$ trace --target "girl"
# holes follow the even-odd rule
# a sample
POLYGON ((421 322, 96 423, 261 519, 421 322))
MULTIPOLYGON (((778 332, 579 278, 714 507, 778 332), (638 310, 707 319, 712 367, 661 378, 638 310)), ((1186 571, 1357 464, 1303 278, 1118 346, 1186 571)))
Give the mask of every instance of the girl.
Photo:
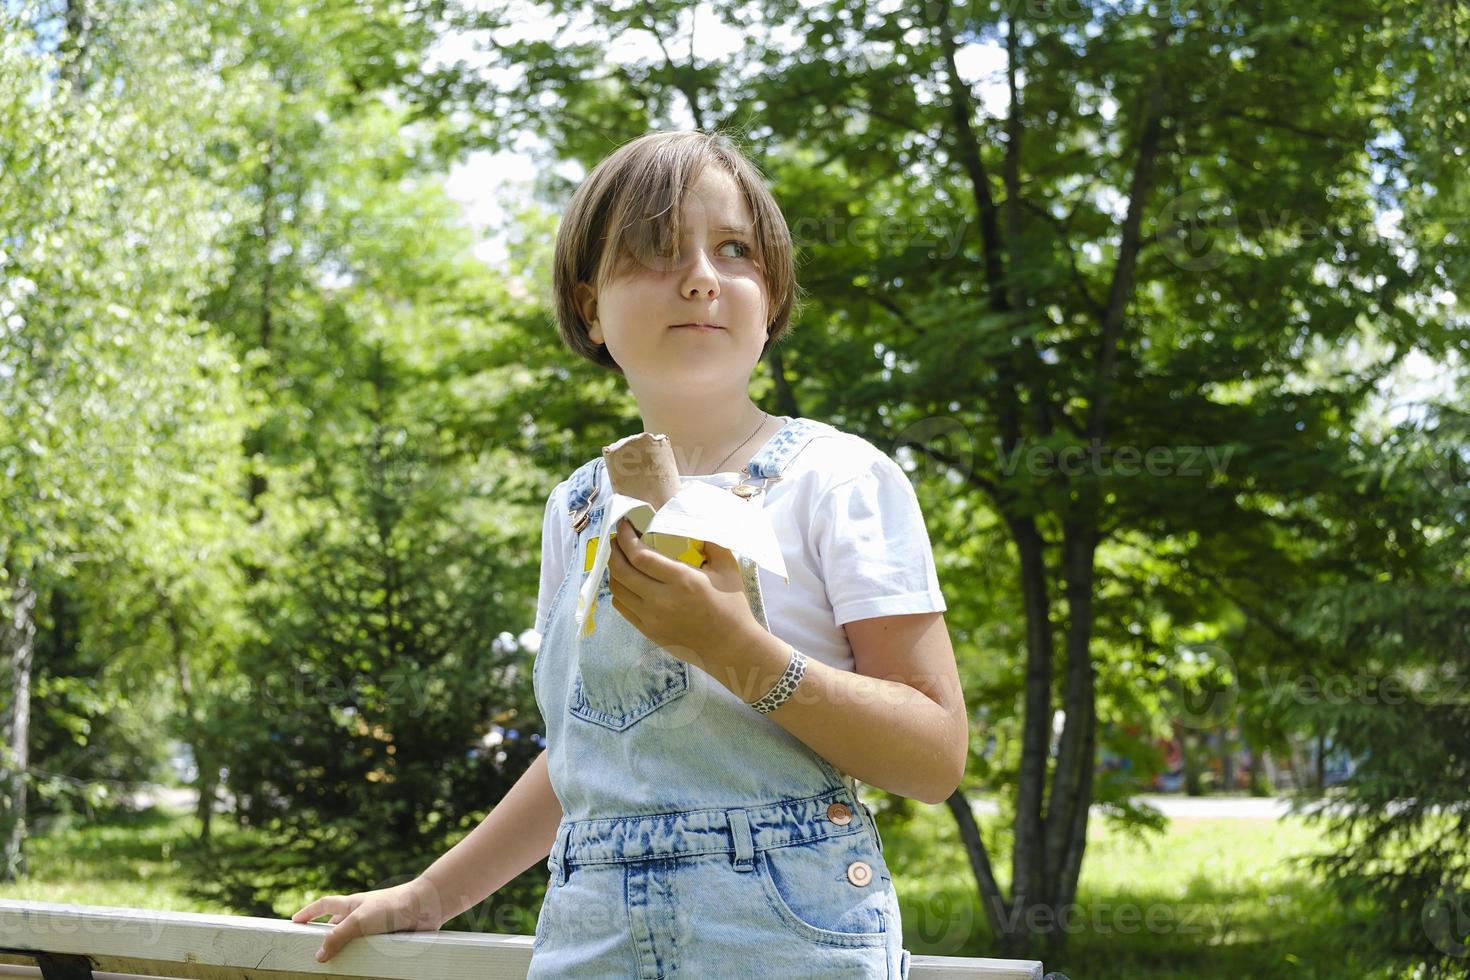
POLYGON ((434 929, 545 857, 551 875, 536 929, 529 978, 907 977, 898 903, 872 814, 858 796, 853 778, 933 804, 950 796, 963 773, 969 731, 933 557, 917 499, 903 470, 866 440, 810 418, 771 417, 747 392, 755 366, 788 331, 797 288, 787 223, 754 166, 722 135, 659 130, 623 145, 593 169, 569 202, 555 245, 554 284, 559 330, 571 350, 627 379, 647 430, 669 436, 681 477, 729 488, 765 511, 781 543, 789 578, 744 575, 733 553, 710 542, 702 568, 659 555, 621 521, 587 636, 578 637, 574 606, 613 491, 599 455, 552 489, 545 511, 533 689, 547 726, 546 750, 480 826, 415 880, 396 889, 320 899, 295 914, 296 922, 332 912, 325 957, 354 936, 394 929, 434 929))

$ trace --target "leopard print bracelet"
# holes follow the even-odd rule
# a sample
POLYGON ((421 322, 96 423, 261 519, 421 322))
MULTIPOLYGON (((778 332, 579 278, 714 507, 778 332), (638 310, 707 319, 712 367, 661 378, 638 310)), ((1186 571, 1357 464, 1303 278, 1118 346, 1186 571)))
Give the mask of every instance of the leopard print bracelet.
POLYGON ((760 713, 770 713, 786 701, 795 691, 806 670, 807 657, 791 646, 792 658, 782 675, 767 694, 751 704, 760 713))

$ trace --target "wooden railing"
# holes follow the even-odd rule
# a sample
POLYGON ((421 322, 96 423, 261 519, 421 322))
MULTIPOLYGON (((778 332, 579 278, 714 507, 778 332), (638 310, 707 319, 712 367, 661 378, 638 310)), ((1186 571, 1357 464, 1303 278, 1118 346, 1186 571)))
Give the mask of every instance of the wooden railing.
MULTIPOLYGON (((324 965, 313 958, 327 923, 292 923, 289 919, 169 912, 123 908, 0 900, 0 977, 41 977, 45 980, 104 980, 142 977, 193 978, 197 980, 305 980, 309 978, 372 978, 379 980, 523 980, 531 961, 532 936, 457 932, 388 933, 355 939, 324 965)), ((1034 961, 913 955, 910 962, 909 980, 1041 980, 1041 963, 1034 961)))

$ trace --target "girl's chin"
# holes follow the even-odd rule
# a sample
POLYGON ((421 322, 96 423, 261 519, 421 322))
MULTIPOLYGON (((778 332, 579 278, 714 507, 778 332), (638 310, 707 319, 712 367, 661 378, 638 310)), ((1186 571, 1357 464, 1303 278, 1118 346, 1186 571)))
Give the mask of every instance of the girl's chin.
POLYGON ((662 386, 676 386, 698 392, 714 389, 733 388, 744 390, 759 358, 751 358, 749 363, 743 363, 728 353, 717 357, 689 357, 674 362, 648 366, 647 370, 639 372, 642 376, 662 386))

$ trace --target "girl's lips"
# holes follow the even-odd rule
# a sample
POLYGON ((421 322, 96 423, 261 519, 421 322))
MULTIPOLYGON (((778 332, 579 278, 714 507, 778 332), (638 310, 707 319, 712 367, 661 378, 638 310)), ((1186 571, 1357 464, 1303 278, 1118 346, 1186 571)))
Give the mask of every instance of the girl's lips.
POLYGON ((711 332, 720 330, 721 328, 713 325, 705 324, 683 324, 675 326, 675 329, 691 329, 711 332))

